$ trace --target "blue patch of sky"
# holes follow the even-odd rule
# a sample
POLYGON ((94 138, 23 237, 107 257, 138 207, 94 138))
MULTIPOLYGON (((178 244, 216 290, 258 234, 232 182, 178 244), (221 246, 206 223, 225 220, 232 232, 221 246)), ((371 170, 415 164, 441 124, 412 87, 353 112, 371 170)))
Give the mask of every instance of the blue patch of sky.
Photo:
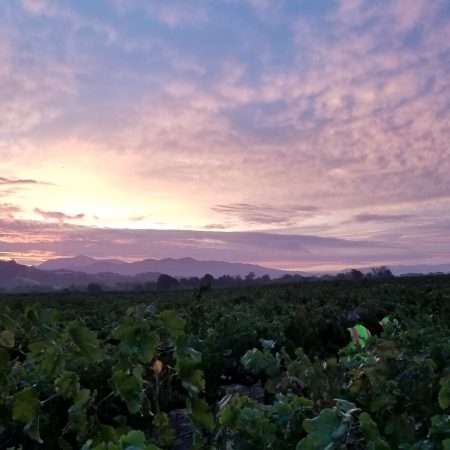
POLYGON ((449 19, 450 15, 450 2, 446 1, 441 1, 440 8, 440 13, 438 17, 436 18, 436 22, 447 23, 449 19))
POLYGON ((285 101, 273 101, 275 102, 260 103, 256 102, 236 108, 231 108, 224 113, 228 118, 232 127, 240 133, 266 142, 271 141, 275 142, 289 137, 294 131, 293 126, 280 123, 277 124, 277 115, 283 112, 287 105, 285 101), (261 117, 265 117, 263 121, 260 120, 261 117))
POLYGON ((117 43, 115 50, 117 53, 116 57, 122 61, 126 61, 133 70, 141 70, 147 73, 159 73, 168 70, 171 58, 192 57, 201 64, 205 63, 208 73, 206 78, 219 70, 219 65, 230 46, 238 46, 238 39, 223 29, 208 23, 202 24, 200 28, 178 26, 172 27, 151 16, 144 14, 140 11, 132 11, 125 16, 124 23, 120 24, 120 40, 126 40, 129 48, 128 50, 121 49, 121 42, 117 43))
POLYGON ((417 27, 410 30, 403 36, 403 40, 402 41, 405 46, 410 47, 414 47, 420 44, 423 37, 423 31, 421 28, 417 27))
POLYGON ((271 51, 271 63, 283 65, 292 63, 292 37, 290 29, 283 23, 273 22, 261 19, 251 6, 244 7, 240 4, 231 4, 226 5, 225 9, 223 4, 221 9, 217 10, 218 15, 230 31, 234 34, 240 36, 241 44, 238 48, 230 48, 231 51, 246 52, 246 56, 254 56, 255 59, 261 58, 260 51, 269 48, 271 51))
POLYGON ((355 22, 355 23, 351 25, 351 31, 358 35, 366 33, 371 31, 378 25, 380 18, 379 16, 371 16, 364 19, 360 22, 355 22))
POLYGON ((297 1, 287 1, 283 2, 283 8, 285 12, 292 16, 298 17, 313 18, 319 18, 322 20, 325 16, 334 11, 336 7, 338 2, 335 0, 299 0, 297 1))
POLYGON ((204 65, 207 70, 204 82, 212 81, 216 76, 221 75, 221 64, 228 60, 244 62, 248 70, 244 75, 249 82, 254 81, 264 72, 262 57, 270 53, 269 63, 274 66, 287 66, 292 62, 293 52, 290 31, 282 25, 271 25, 260 21, 252 9, 236 3, 216 3, 213 10, 209 10, 209 20, 194 26, 180 25, 172 27, 160 21, 157 17, 153 17, 140 11, 129 12, 120 26, 123 38, 142 43, 148 40, 150 44, 149 49, 141 48, 135 51, 139 54, 154 54, 155 48, 151 46, 152 41, 158 42, 162 51, 175 52, 181 55, 193 56, 198 61, 204 65))
POLYGON ((108 2, 104 0, 75 0, 65 0, 63 3, 67 5, 68 8, 72 9, 85 16, 89 16, 92 18, 101 18, 99 19, 107 18, 111 19, 114 15, 114 11, 113 2, 108 2))
POLYGON ((63 61, 67 58, 67 49, 68 37, 66 33, 67 27, 64 23, 54 23, 50 18, 43 16, 33 16, 19 22, 26 26, 28 32, 20 36, 16 43, 18 51, 16 52, 18 58, 24 55, 35 60, 43 60, 46 56, 56 60, 63 61))
POLYGON ((434 88, 436 84, 436 77, 433 75, 428 78, 424 84, 422 90, 422 94, 424 94, 425 95, 430 93, 433 92, 434 88))

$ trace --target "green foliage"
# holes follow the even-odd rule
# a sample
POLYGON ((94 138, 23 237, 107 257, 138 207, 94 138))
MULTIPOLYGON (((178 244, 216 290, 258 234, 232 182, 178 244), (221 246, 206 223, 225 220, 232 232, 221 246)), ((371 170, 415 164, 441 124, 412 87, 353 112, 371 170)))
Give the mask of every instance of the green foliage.
POLYGON ((74 343, 79 349, 81 351, 81 355, 91 362, 96 362, 100 358, 101 354, 98 341, 94 333, 92 332, 86 327, 80 323, 74 322, 69 325, 68 332, 74 343))
POLYGON ((121 325, 113 331, 112 336, 121 341, 120 346, 123 353, 130 357, 135 358, 139 361, 146 363, 150 363, 153 358, 160 339, 158 335, 155 331, 151 331, 150 326, 144 319, 138 320, 132 317, 126 316, 122 321, 121 325))
POLYGON ((57 445, 61 448, 108 449, 155 449, 169 447, 175 435, 170 426, 167 413, 159 410, 166 399, 163 388, 176 389, 178 399, 183 397, 192 422, 196 427, 196 441, 201 443, 203 430, 210 432, 214 429, 214 418, 206 401, 198 396, 204 391, 205 384, 201 364, 201 354, 188 344, 184 320, 168 309, 153 319, 143 318, 140 308, 131 308, 107 338, 100 342, 95 332, 79 321, 69 321, 68 326, 60 322, 58 315, 47 309, 41 310, 34 307, 25 309, 22 320, 32 325, 31 333, 22 337, 28 349, 24 360, 10 363, 6 350, 14 347, 16 343, 14 330, 2 329, 0 353, 0 374, 8 383, 3 384, 2 401, 10 413, 0 432, 6 436, 15 436, 13 444, 24 445, 27 438, 49 446, 57 445), (16 434, 17 424, 21 424, 23 431, 22 437, 16 434), (132 430, 131 426, 139 422, 142 430, 132 430), (16 385, 23 388, 15 393, 16 385), (60 410, 55 416, 55 407, 60 410), (149 441, 147 433, 153 436, 149 441))
POLYGON ((337 407, 332 409, 326 408, 322 410, 318 416, 312 419, 305 419, 303 423, 303 428, 307 433, 307 437, 303 438, 297 445, 296 450, 315 450, 340 448, 336 446, 349 442, 349 437, 352 427, 356 421, 354 416, 359 410, 355 405, 343 400, 339 400, 337 407))
POLYGON ((39 413, 40 403, 38 395, 32 388, 26 388, 17 394, 14 404, 12 415, 12 420, 25 424, 24 431, 29 437, 38 442, 42 443, 39 431, 39 413))
POLYGON ((444 410, 448 409, 450 406, 450 377, 441 380, 441 389, 440 389, 438 398, 440 407, 444 410))
POLYGON ((203 399, 196 397, 192 397, 192 399, 189 403, 188 411, 190 412, 193 422, 207 431, 211 432, 214 427, 214 417, 210 411, 210 407, 207 402, 203 399))
POLYGON ((450 448, 450 330, 450 284, 445 277, 430 280, 396 280, 361 283, 338 282, 244 288, 238 291, 176 292, 128 295, 86 294, 82 297, 23 296, 5 306, 0 300, 0 438, 4 448, 51 448, 97 450, 170 449, 173 441, 187 435, 194 449, 229 449, 314 450, 318 449, 383 450, 440 450, 450 448), (386 326, 382 334, 369 339, 364 349, 343 349, 349 341, 347 315, 356 307, 369 312, 381 307, 396 319, 386 326), (187 419, 181 424, 174 422, 172 411, 184 410, 187 419), (220 385, 239 384, 241 389, 221 391, 220 385), (153 313, 145 312, 150 301, 153 313))
POLYGON ((6 348, 10 348, 14 347, 15 341, 15 335, 13 331, 9 330, 5 330, 1 332, 0 333, 0 345, 6 347, 6 348))
POLYGON ((368 450, 390 450, 390 446, 386 441, 382 439, 376 423, 374 422, 369 414, 364 412, 359 416, 360 430, 364 438, 367 443, 368 450))
POLYGON ((56 378, 54 382, 55 390, 63 399, 72 399, 76 397, 80 390, 80 384, 78 375, 76 373, 67 371, 67 372, 62 373, 60 377, 56 378))
POLYGON ((133 414, 138 412, 141 408, 144 397, 142 374, 142 371, 138 366, 128 373, 127 373, 120 369, 115 371, 112 375, 112 381, 115 393, 127 404, 129 412, 133 414))

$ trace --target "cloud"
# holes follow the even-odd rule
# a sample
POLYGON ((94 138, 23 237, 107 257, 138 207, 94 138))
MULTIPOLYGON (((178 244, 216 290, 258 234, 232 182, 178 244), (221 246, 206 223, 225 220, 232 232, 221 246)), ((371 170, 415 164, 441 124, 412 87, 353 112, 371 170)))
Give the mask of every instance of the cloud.
POLYGON ((79 220, 84 219, 86 215, 82 213, 81 213, 74 215, 70 215, 60 212, 43 211, 38 208, 34 208, 34 212, 39 215, 45 219, 55 220, 62 223, 66 221, 79 220))
POLYGON ((19 206, 7 203, 0 203, 0 217, 4 219, 5 217, 9 219, 13 219, 16 213, 20 213, 22 209, 19 206))
POLYGON ((214 231, 135 229, 122 229, 90 227, 66 223, 57 216, 55 221, 28 221, 9 218, 0 220, 0 251, 6 256, 36 263, 38 253, 54 256, 73 256, 81 253, 96 257, 112 258, 121 256, 133 260, 148 258, 183 257, 193 257, 200 260, 214 260, 252 262, 277 268, 285 268, 301 270, 338 270, 351 267, 424 263, 446 263, 450 254, 448 238, 450 219, 421 224, 409 222, 402 227, 385 231, 381 230, 369 239, 347 239, 289 233, 214 231))
POLYGON ((203 227, 206 230, 225 230, 231 228, 233 225, 229 223, 210 223, 212 224, 208 224, 203 227))
POLYGON ((77 31, 84 28, 89 28, 98 33, 104 34, 110 43, 116 38, 116 33, 113 27, 93 17, 87 17, 77 12, 75 8, 66 5, 61 2, 53 2, 49 0, 21 0, 22 8, 29 14, 38 16, 42 16, 68 24, 72 29, 77 31))
POLYGON ((2 5, 0 8, 4 9, 0 15, 0 85, 0 95, 2 99, 2 108, 0 112, 0 131, 2 135, 1 143, 6 142, 8 147, 13 143, 20 148, 20 141, 24 140, 23 133, 29 132, 37 126, 53 119, 62 113, 64 109, 61 102, 74 94, 76 89, 75 67, 62 56, 54 56, 56 43, 46 41, 45 32, 31 27, 25 34, 20 32, 24 22, 18 11, 10 5, 2 5), (35 46, 38 42, 42 42, 38 52, 35 46))
POLYGON ((139 222, 143 221, 146 217, 147 216, 134 216, 136 217, 131 217, 129 220, 133 222, 139 222))
MULTIPOLYGON (((430 49, 425 37, 444 30, 429 28, 440 6, 433 6, 424 18, 423 37, 413 47, 403 40, 417 19, 407 19, 410 25, 398 23, 396 10, 370 7, 367 1, 353 7, 358 11, 325 16, 331 32, 317 33, 316 23, 292 18, 288 23, 296 39, 289 44, 293 61, 282 67, 270 64, 275 48, 271 48, 266 61, 258 61, 261 69, 256 77, 250 75, 255 69, 237 52, 235 59, 223 58, 214 68, 205 65, 206 75, 194 75, 182 80, 175 71, 154 80, 159 88, 124 110, 124 115, 135 118, 119 138, 120 145, 142 155, 141 175, 158 180, 163 189, 181 179, 190 193, 190 186, 208 185, 216 195, 228 186, 235 186, 242 194, 236 203, 241 203, 244 197, 255 204, 264 203, 264 198, 271 197, 278 203, 286 203, 286 193, 325 208, 362 207, 369 202, 374 205, 395 204, 422 199, 436 199, 450 195, 447 173, 450 169, 446 149, 449 133, 446 120, 450 118, 450 110, 446 105, 450 86, 443 62, 447 55, 430 49), (348 21, 354 16, 355 23, 363 24, 357 32, 348 21)), ((259 222, 270 221, 270 217, 260 214, 259 222)), ((274 215, 272 219, 281 221, 285 218, 274 215)), ((397 1, 396 7, 405 7, 397 1)))
POLYGON ((0 175, 0 185, 34 185, 38 184, 49 185, 51 184, 47 182, 38 181, 33 179, 14 179, 2 177, 0 175))
POLYGON ((406 219, 410 219, 414 216, 407 214, 388 215, 378 214, 372 214, 366 213, 364 214, 359 214, 354 216, 354 220, 361 223, 368 222, 396 222, 403 221, 406 219))
POLYGON ((313 206, 299 206, 295 205, 287 206, 273 206, 266 204, 257 205, 245 203, 236 203, 225 205, 217 205, 211 208, 214 211, 228 216, 237 217, 246 223, 268 225, 283 225, 288 226, 293 223, 297 223, 301 218, 310 217, 317 213, 318 208, 313 206))
POLYGON ((282 262, 287 260, 302 267, 330 260, 329 250, 332 249, 347 261, 366 250, 371 252, 384 250, 380 243, 365 241, 353 241, 315 236, 293 235, 284 235, 269 233, 174 230, 142 230, 99 228, 89 227, 64 223, 58 215, 50 218, 56 218, 59 223, 21 220, 10 221, 0 220, 0 252, 9 252, 12 258, 17 253, 51 252, 55 255, 66 255, 83 253, 95 256, 127 255, 131 258, 140 259, 148 257, 162 258, 167 257, 192 257, 205 260, 246 261, 256 262, 269 260, 282 262))
MULTIPOLYGON (((342 0, 330 2, 273 2, 262 0, 211 2, 175 2, 119 1, 90 9, 77 2, 54 3, 47 0, 28 0, 0 4, 0 132, 0 154, 6 173, 24 173, 28 177, 67 181, 67 186, 54 194, 31 188, 27 199, 1 195, 10 203, 31 211, 37 203, 44 211, 59 211, 69 197, 72 208, 98 214, 99 223, 123 227, 124 218, 147 217, 137 224, 144 227, 154 216, 167 227, 238 230, 274 229, 332 236, 381 238, 390 249, 374 251, 373 259, 394 258, 390 250, 402 243, 397 258, 446 253, 449 247, 436 244, 448 215, 450 194, 448 143, 450 139, 450 13, 446 1, 402 0, 342 0), (416 217, 423 229, 416 238, 409 217, 416 217), (405 234, 417 245, 427 242, 422 253, 407 243, 405 234), (295 204, 314 205, 312 210, 295 209, 295 204), (432 243, 425 238, 434 223, 432 243), (420 213, 427 208, 428 219, 420 213)), ((211 251, 212 241, 189 237, 174 237, 178 247, 200 252, 200 243, 211 251)), ((342 250, 326 257, 352 260, 342 250)), ((318 255, 305 244, 302 251, 314 260, 318 255)), ((164 245, 175 252, 176 245, 167 234, 164 245)), ((235 250, 223 250, 223 255, 246 257, 235 250)), ((268 253, 248 250, 255 257, 271 258, 268 253)), ((1 182, 11 189, 22 181, 1 182)), ((293 241, 293 248, 300 248, 298 239, 293 241)), ((137 252, 133 246, 122 250, 137 252)), ((287 238, 276 243, 285 246, 287 238)), ((38 186, 23 180, 30 187, 38 186)))
MULTIPOLYGON (((418 21, 424 2, 415 3, 405 12, 404 2, 340 2, 337 9, 327 8, 312 20, 298 9, 298 14, 288 14, 287 4, 283 2, 276 18, 294 37, 283 42, 291 57, 290 61, 274 64, 278 48, 251 27, 234 29, 216 15, 210 16, 226 40, 236 32, 243 44, 232 55, 223 44, 224 56, 213 64, 210 55, 202 53, 202 47, 191 47, 185 52, 175 37, 162 48, 152 48, 154 34, 142 35, 143 47, 133 52, 134 57, 147 55, 154 63, 145 71, 133 64, 120 68, 121 78, 125 72, 140 93, 120 100, 120 108, 114 108, 114 124, 101 124, 109 116, 102 113, 95 123, 86 122, 80 127, 71 123, 70 127, 97 143, 99 151, 104 151, 100 142, 106 140, 109 148, 135 154, 141 161, 137 169, 142 178, 152 178, 159 183, 161 191, 182 177, 188 190, 206 182, 216 194, 229 185, 238 186, 244 197, 253 203, 264 203, 264 197, 274 197, 277 203, 286 203, 286 190, 308 202, 321 203, 323 207, 363 204, 369 199, 376 204, 397 203, 422 198, 437 198, 449 194, 445 146, 448 130, 444 125, 449 116, 442 90, 449 90, 443 62, 444 48, 438 52, 437 34, 445 35, 445 24, 433 28, 442 0, 428 8, 423 20, 418 21), (412 46, 402 40, 416 26, 421 28, 419 42, 412 46), (326 23, 329 31, 318 30, 317 18, 326 23), (408 147, 408 159, 402 148, 408 147)), ((192 12, 192 7, 181 3, 166 4, 156 2, 151 8, 166 8, 192 12)), ((135 2, 130 5, 122 4, 124 13, 144 9, 149 3, 135 2)), ((207 36, 212 33, 204 23, 205 30, 199 27, 198 36, 207 36)), ((111 50, 121 56, 119 42, 111 50)), ((258 7, 265 8, 268 2, 252 2, 258 7)), ((203 6, 195 9, 205 15, 208 8, 203 6)), ((112 90, 107 97, 114 99, 116 95, 112 90)))

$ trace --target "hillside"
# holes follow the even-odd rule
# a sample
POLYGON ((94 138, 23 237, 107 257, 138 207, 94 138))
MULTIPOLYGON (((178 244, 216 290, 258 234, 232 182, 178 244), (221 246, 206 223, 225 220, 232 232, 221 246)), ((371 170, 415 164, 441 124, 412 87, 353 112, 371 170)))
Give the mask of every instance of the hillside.
POLYGON ((104 272, 113 272, 122 275, 132 276, 147 272, 162 273, 166 273, 176 277, 201 277, 208 273, 216 278, 223 275, 238 276, 245 277, 249 272, 254 272, 257 277, 268 274, 272 277, 280 277, 289 272, 277 269, 263 267, 258 265, 241 263, 234 263, 219 261, 199 261, 192 258, 183 258, 177 259, 171 258, 159 259, 145 259, 141 261, 132 262, 128 263, 120 260, 100 260, 80 255, 73 258, 65 258, 49 260, 39 265, 39 269, 50 270, 63 269, 83 272, 92 274, 96 274, 104 272))

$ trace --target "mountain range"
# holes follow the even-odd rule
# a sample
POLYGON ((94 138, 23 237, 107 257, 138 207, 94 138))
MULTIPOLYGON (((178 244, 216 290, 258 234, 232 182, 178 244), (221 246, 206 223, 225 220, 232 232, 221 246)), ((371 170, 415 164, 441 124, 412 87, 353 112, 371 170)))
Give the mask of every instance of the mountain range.
POLYGON ((34 289, 49 290, 69 288, 74 286, 78 288, 84 288, 91 284, 97 284, 115 288, 119 284, 132 286, 137 284, 152 283, 156 282, 161 272, 177 278, 202 277, 208 273, 217 278, 223 275, 239 276, 244 277, 253 271, 258 278, 266 274, 274 278, 280 277, 289 272, 249 264, 214 261, 200 261, 190 258, 173 259, 169 258, 160 260, 148 259, 129 263, 118 259, 97 259, 82 255, 70 258, 59 258, 46 261, 38 266, 28 266, 19 264, 13 261, 0 261, 0 288, 7 291, 15 290, 17 291, 34 289))
POLYGON ((71 258, 62 258, 45 261, 37 267, 42 270, 64 270, 78 271, 90 274, 97 274, 106 272, 110 272, 126 276, 134 276, 143 273, 153 272, 154 273, 165 273, 177 278, 186 277, 201 277, 208 273, 216 278, 224 275, 239 276, 243 277, 252 272, 258 277, 262 276, 267 274, 273 278, 280 277, 289 272, 277 269, 268 268, 252 264, 223 262, 219 261, 199 261, 192 258, 183 258, 177 259, 171 258, 159 259, 145 259, 141 261, 131 262, 127 262, 116 259, 110 259, 100 260, 82 255, 71 258))
MULTIPOLYGON (((178 278, 202 277, 209 273, 215 278, 227 275, 244 277, 252 271, 257 278, 267 274, 272 278, 279 278, 287 274, 295 274, 305 276, 324 275, 324 273, 292 272, 263 267, 259 265, 216 261, 199 261, 192 258, 182 258, 178 259, 168 258, 159 260, 153 259, 146 259, 134 262, 127 262, 117 259, 97 259, 86 256, 80 255, 75 257, 54 259, 46 261, 38 266, 28 266, 19 264, 13 261, 0 261, 0 289, 11 291, 29 290, 35 288, 42 290, 58 290, 71 287, 84 288, 91 284, 97 284, 113 288, 119 286, 133 286, 137 284, 154 283, 162 273, 178 278)), ((414 275, 433 273, 450 273, 450 263, 439 265, 426 265, 394 266, 390 267, 393 274, 399 276, 407 274, 414 275)), ((370 272, 369 268, 363 268, 364 273, 370 272)))
POLYGON ((134 276, 126 276, 110 272, 94 274, 90 274, 80 271, 73 271, 64 269, 54 270, 44 270, 31 266, 22 265, 12 261, 0 261, 0 288, 7 291, 28 287, 29 288, 39 288, 45 290, 58 290, 74 286, 78 288, 86 287, 90 284, 98 284, 113 287, 121 283, 137 284, 138 283, 155 282, 160 274, 158 273, 145 273, 134 276))

